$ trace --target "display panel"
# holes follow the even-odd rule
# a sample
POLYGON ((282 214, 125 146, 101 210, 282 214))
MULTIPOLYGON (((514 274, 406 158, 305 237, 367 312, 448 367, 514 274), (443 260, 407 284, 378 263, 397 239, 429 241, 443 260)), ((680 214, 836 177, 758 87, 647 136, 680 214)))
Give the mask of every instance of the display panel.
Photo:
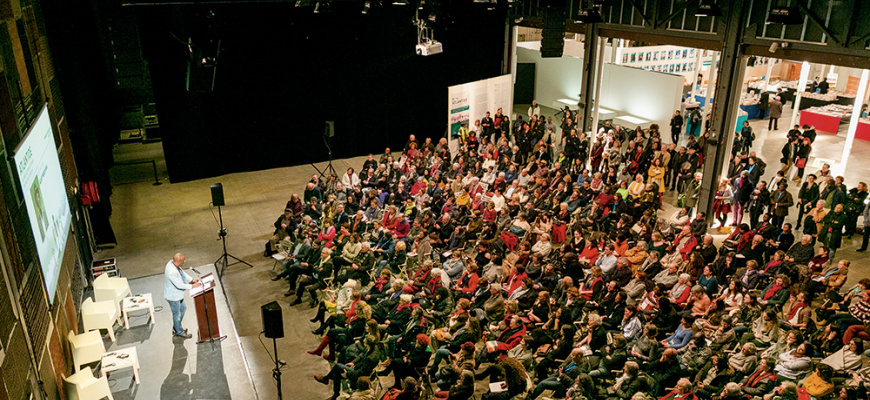
POLYGON ((48 108, 44 106, 38 118, 15 152, 14 158, 33 234, 50 303, 53 302, 62 258, 68 237, 71 220, 71 213, 55 142, 52 125, 48 112, 48 108))

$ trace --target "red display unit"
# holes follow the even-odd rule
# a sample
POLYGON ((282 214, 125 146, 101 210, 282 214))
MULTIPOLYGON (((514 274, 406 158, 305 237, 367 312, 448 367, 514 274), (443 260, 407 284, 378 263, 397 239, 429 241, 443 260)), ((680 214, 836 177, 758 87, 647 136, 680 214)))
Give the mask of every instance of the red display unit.
POLYGON ((841 120, 841 118, 839 117, 816 113, 808 110, 802 110, 800 117, 800 124, 813 126, 817 131, 825 133, 834 134, 838 132, 841 120))

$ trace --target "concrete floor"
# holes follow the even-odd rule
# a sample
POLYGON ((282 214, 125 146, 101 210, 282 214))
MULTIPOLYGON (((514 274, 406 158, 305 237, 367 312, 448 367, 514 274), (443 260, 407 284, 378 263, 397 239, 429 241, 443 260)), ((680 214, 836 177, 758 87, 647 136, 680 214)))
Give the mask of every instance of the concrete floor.
MULTIPOLYGON (((283 391, 286 398, 313 399, 330 397, 330 389, 315 382, 310 376, 327 372, 328 362, 305 353, 320 342, 310 331, 316 327, 307 321, 314 313, 304 305, 292 307, 282 293, 287 283, 270 281, 273 261, 262 257, 263 245, 273 231, 272 223, 281 213, 292 193, 301 193, 305 184, 316 171, 309 164, 262 171, 239 173, 190 182, 152 186, 151 170, 124 173, 124 183, 115 186, 112 201, 114 211, 111 222, 117 238, 118 246, 103 252, 96 257, 116 257, 124 276, 132 278, 162 273, 165 264, 176 251, 187 255, 187 265, 202 265, 214 262, 222 252, 218 235, 217 209, 209 207, 210 197, 209 185, 216 182, 223 183, 226 206, 221 208, 224 224, 228 231, 228 252, 252 264, 254 268, 238 264, 229 267, 223 278, 229 304, 259 398, 267 399, 276 398, 276 386, 271 378, 273 365, 258 339, 262 326, 259 307, 276 299, 282 306, 286 338, 278 339, 278 356, 288 364, 284 370, 283 391)), ((768 163, 766 181, 778 170, 778 161, 791 113, 787 107, 780 122, 781 130, 768 134, 766 120, 750 122, 758 135, 755 148, 768 163)), ((849 188, 870 175, 870 165, 860 161, 870 155, 870 142, 856 141, 845 178, 849 188)), ((845 240, 837 255, 854 261, 848 284, 870 275, 866 256, 854 251, 860 244, 860 236, 845 240)), ((844 141, 842 137, 820 134, 814 147, 813 157, 835 160, 840 158, 844 141)), ((365 156, 332 162, 340 173, 351 166, 359 170, 365 156)), ((120 149, 116 153, 134 159, 137 152, 150 147, 120 149)), ((670 217, 673 207, 668 205, 661 216, 670 217)), ((391 386, 393 377, 386 377, 384 383, 391 386)), ((516 106, 524 113, 527 106, 516 106)), ((165 172, 158 172, 165 183, 165 172)), ((237 375, 243 371, 226 371, 237 375)), ((794 222, 795 214, 787 221, 794 222)))

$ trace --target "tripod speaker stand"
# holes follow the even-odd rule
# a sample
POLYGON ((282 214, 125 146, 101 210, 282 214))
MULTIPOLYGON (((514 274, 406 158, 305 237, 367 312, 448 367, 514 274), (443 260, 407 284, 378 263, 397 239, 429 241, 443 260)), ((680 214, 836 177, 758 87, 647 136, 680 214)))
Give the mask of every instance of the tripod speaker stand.
POLYGON ((338 175, 332 164, 332 152, 330 143, 332 138, 334 135, 334 121, 326 121, 325 128, 323 136, 324 142, 328 150, 328 165, 322 170, 318 169, 313 163, 312 166, 318 173, 324 181, 328 182, 330 177, 338 178, 338 175))
POLYGON ((227 231, 223 224, 221 208, 224 204, 223 192, 221 183, 218 183, 211 185, 212 199, 213 205, 217 206, 220 226, 219 236, 222 242, 223 254, 213 263, 219 272, 221 278, 227 266, 230 265, 228 261, 230 257, 236 261, 232 264, 242 263, 253 269, 253 265, 238 258, 228 253, 226 241, 227 231))

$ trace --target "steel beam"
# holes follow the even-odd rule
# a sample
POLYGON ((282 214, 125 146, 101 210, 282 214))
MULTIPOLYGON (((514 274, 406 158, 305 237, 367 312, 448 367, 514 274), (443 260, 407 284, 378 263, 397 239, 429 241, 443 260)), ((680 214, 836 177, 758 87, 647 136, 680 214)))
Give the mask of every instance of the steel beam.
POLYGON ((796 3, 803 13, 819 26, 835 43, 839 45, 843 45, 843 42, 839 39, 837 37, 834 32, 829 29, 824 22, 815 15, 801 0, 797 0, 796 3))
POLYGON ((591 126, 591 119, 593 106, 592 102, 594 91, 596 74, 595 73, 598 54, 597 47, 599 35, 599 31, 598 24, 586 24, 586 31, 584 39, 584 54, 580 100, 580 104, 583 109, 582 112, 583 118, 582 123, 578 123, 578 132, 585 132, 595 128, 591 126))
POLYGON ((735 105, 739 103, 741 97, 742 77, 744 70, 743 58, 744 54, 740 39, 744 36, 746 12, 740 7, 730 7, 721 20, 725 24, 723 45, 717 73, 716 89, 714 93, 710 139, 705 150, 704 163, 702 167, 703 175, 697 210, 704 211, 708 223, 713 221, 712 206, 722 169, 730 153, 729 139, 734 138, 737 113, 735 105))

